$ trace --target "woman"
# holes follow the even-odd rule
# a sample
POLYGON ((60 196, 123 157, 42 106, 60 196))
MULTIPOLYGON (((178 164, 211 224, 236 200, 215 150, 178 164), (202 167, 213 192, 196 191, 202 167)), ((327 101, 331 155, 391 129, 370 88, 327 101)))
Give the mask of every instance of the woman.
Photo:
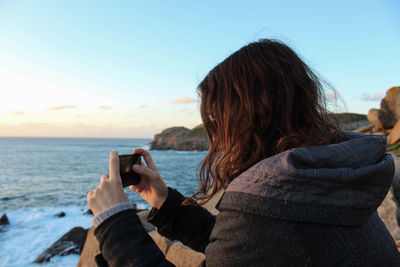
MULTIPOLYGON (((201 101, 201 117, 210 142, 210 148, 201 165, 199 176, 200 186, 198 193, 188 199, 172 188, 167 188, 148 152, 141 149, 134 150, 145 158, 147 165, 133 167, 142 177, 141 183, 130 188, 139 193, 152 207, 148 220, 157 227, 159 232, 170 239, 177 239, 197 251, 205 253, 203 265, 212 266, 400 266, 400 257, 392 238, 375 211, 384 198, 392 182, 394 171, 393 159, 386 152, 386 138, 381 136, 346 134, 340 131, 323 104, 322 87, 317 77, 290 48, 280 42, 272 40, 262 40, 243 47, 214 68, 199 85, 198 90, 201 101), (222 189, 226 190, 217 206, 220 213, 216 218, 201 207, 193 204, 194 200, 206 201, 222 189)), ((112 152, 110 158, 110 175, 102 175, 99 187, 88 193, 87 200, 94 213, 95 232, 102 253, 97 258, 98 263, 113 266, 171 266, 144 230, 123 191, 119 174, 117 152, 112 152)))

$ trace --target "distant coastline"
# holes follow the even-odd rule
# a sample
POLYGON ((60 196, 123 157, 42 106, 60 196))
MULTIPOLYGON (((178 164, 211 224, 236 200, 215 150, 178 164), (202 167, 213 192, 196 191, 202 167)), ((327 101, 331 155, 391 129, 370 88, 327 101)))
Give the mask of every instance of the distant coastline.
MULTIPOLYGON (((155 150, 169 150, 192 151, 196 150, 201 151, 208 150, 209 144, 205 130, 202 123, 194 128, 190 129, 183 127, 170 127, 155 135, 154 140, 150 144, 150 149, 155 150)), ((338 113, 334 115, 339 123, 340 128, 345 131, 351 131, 370 124, 367 118, 367 115, 352 113, 338 113)))

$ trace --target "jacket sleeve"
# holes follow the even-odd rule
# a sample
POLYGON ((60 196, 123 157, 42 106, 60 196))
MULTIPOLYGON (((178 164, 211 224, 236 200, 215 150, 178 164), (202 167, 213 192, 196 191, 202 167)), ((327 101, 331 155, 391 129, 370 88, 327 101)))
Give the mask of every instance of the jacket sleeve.
MULTIPOLYGON (((173 264, 166 260, 163 254, 151 238, 146 232, 134 210, 130 209, 115 214, 103 221, 95 230, 94 234, 99 242, 101 254, 98 255, 96 259, 99 265, 107 266, 105 262, 110 266, 173 266, 173 264)), ((158 210, 154 209, 150 212, 148 220, 158 228, 159 233, 172 240, 177 240, 197 251, 205 253, 205 249, 209 242, 209 238, 215 222, 215 217, 205 209, 199 206, 182 206, 185 197, 174 189, 168 188, 169 191, 168 196, 162 207, 158 210)))
POLYGON ((182 206, 182 202, 187 199, 176 190, 168 187, 168 196, 162 207, 158 210, 156 209, 152 209, 147 220, 157 227, 159 233, 171 240, 179 240, 185 245, 199 252, 205 253, 205 249, 209 243, 210 236, 215 223, 216 217, 203 207, 191 205, 182 206))
POLYGON ((96 258, 96 262, 101 266, 137 266, 141 267, 148 266, 156 266, 161 267, 174 266, 173 264, 166 260, 163 254, 152 239, 145 230, 139 218, 133 209, 129 209, 120 212, 108 218, 95 229, 94 233, 99 243, 101 253, 96 258))

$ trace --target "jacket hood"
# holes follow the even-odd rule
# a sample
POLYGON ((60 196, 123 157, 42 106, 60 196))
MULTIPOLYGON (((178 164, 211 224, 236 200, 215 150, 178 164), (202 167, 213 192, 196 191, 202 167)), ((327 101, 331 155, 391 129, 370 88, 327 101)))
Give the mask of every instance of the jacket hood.
POLYGON ((394 174, 394 163, 391 155, 386 153, 386 136, 368 135, 348 132, 350 139, 337 144, 292 149, 260 161, 232 181, 228 187, 219 207, 233 208, 233 209, 245 206, 247 210, 263 215, 281 219, 318 223, 346 225, 357 225, 363 223, 374 213, 385 197, 390 187, 394 174))

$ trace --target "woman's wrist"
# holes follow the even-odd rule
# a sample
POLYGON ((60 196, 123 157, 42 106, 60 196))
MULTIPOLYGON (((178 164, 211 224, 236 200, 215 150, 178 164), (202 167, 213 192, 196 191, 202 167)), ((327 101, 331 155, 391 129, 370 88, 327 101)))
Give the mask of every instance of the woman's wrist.
POLYGON ((168 188, 166 188, 160 195, 157 200, 152 207, 156 209, 160 209, 166 200, 168 196, 168 188))

